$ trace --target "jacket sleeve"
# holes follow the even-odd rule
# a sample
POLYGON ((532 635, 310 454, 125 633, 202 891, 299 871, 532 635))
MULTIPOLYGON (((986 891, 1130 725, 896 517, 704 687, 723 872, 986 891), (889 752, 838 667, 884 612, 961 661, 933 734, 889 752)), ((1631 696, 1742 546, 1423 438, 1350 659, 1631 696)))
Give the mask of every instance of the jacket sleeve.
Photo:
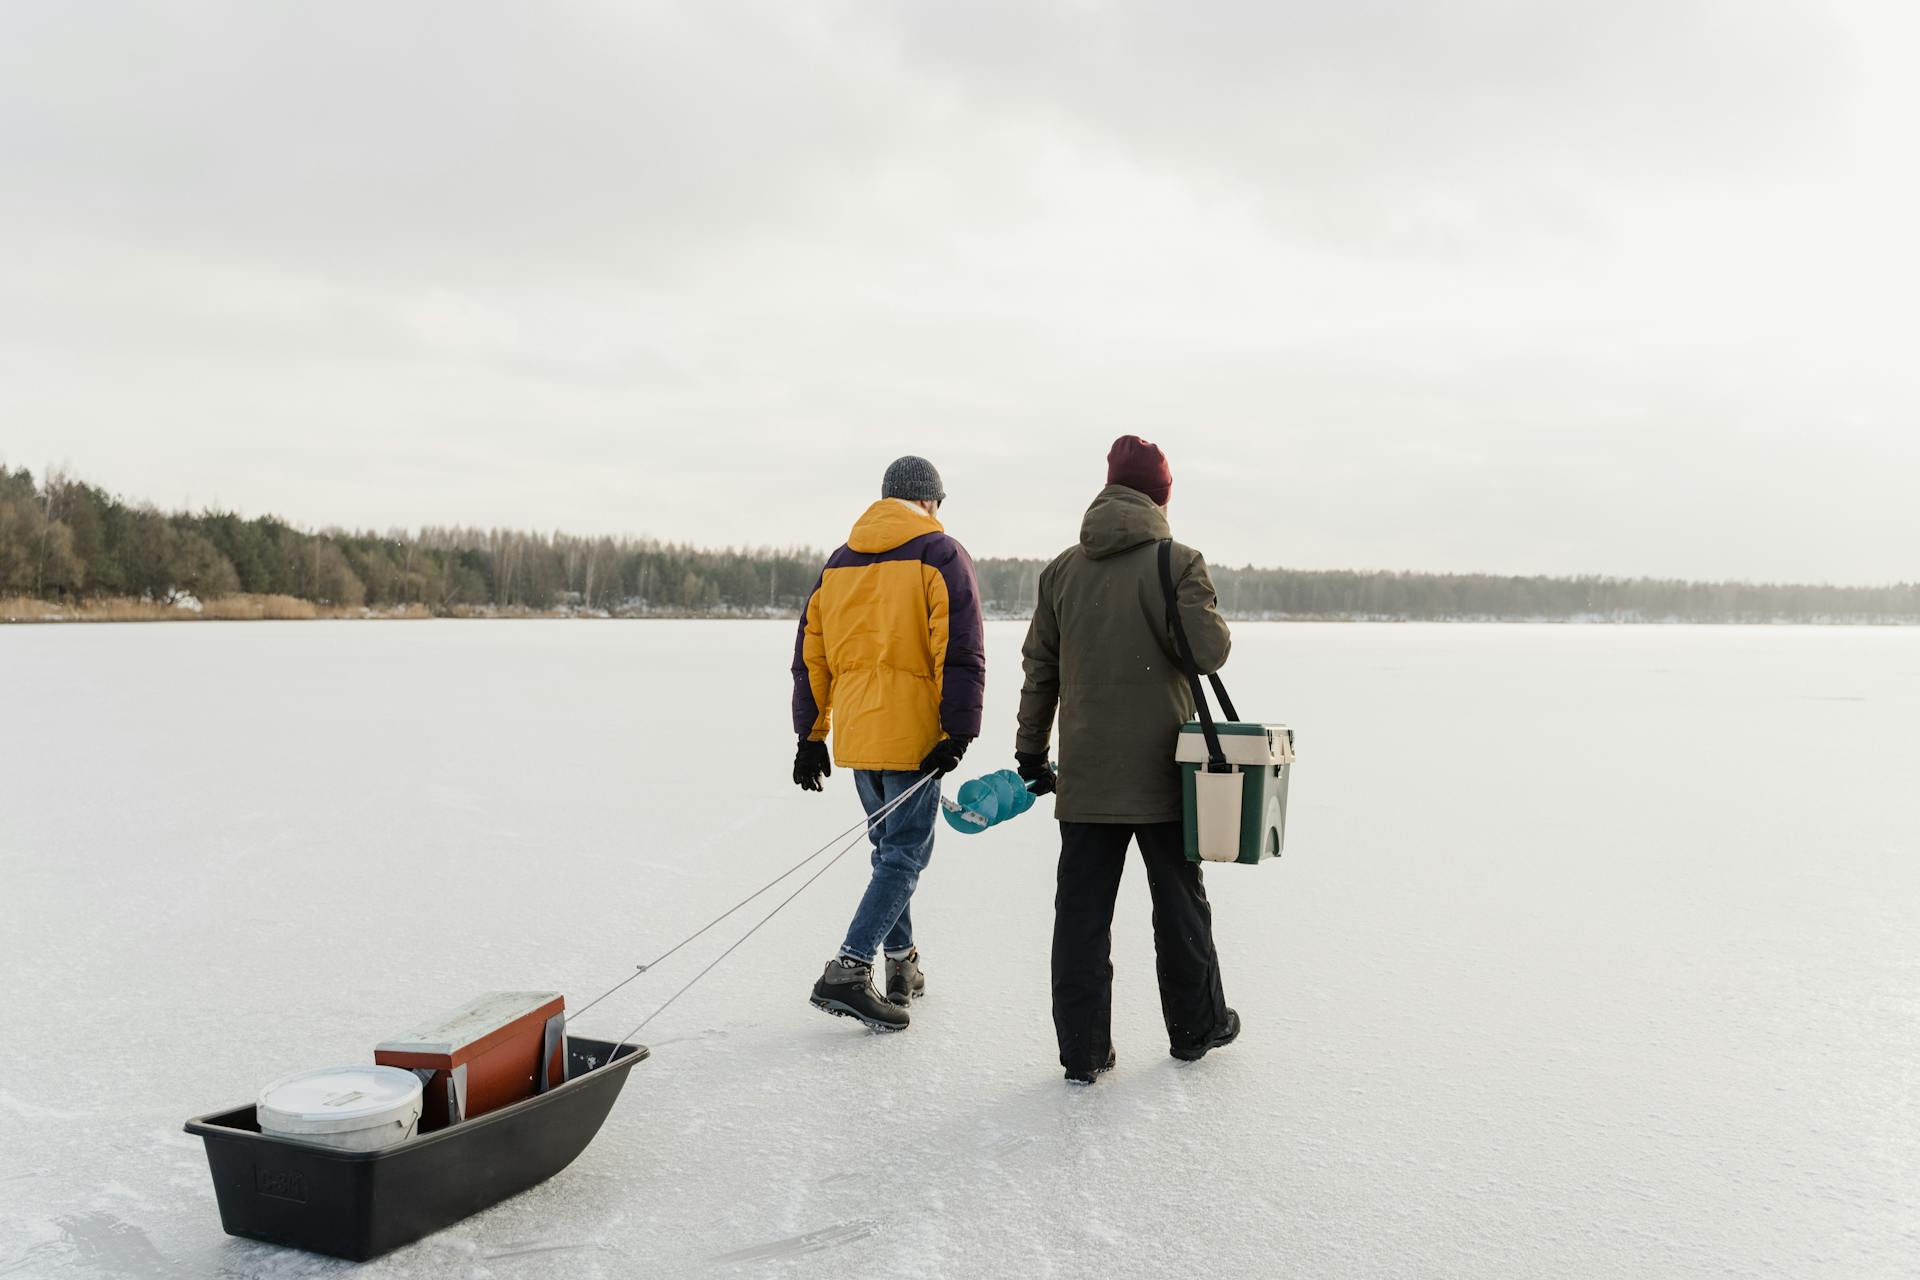
POLYGON ((1230 651, 1231 639, 1227 622, 1217 609, 1217 595, 1202 555, 1197 550, 1179 579, 1177 593, 1180 616, 1200 674, 1204 675, 1217 672, 1225 665, 1230 651))
POLYGON ((1059 633, 1057 616, 1052 600, 1052 569, 1050 565, 1040 576, 1034 611, 1022 650, 1024 677, 1018 712, 1018 727, 1015 746, 1016 752, 1045 753, 1048 749, 1059 696, 1059 633))
POLYGON ((792 666, 793 683, 792 708, 795 733, 804 740, 823 741, 827 736, 830 718, 832 677, 825 650, 819 594, 825 571, 810 590, 798 626, 792 666))
POLYGON ((947 737, 970 740, 979 736, 984 702, 985 664, 983 622, 974 565, 965 549, 952 538, 939 538, 927 553, 927 563, 937 572, 929 576, 929 637, 939 691, 941 732, 947 737))

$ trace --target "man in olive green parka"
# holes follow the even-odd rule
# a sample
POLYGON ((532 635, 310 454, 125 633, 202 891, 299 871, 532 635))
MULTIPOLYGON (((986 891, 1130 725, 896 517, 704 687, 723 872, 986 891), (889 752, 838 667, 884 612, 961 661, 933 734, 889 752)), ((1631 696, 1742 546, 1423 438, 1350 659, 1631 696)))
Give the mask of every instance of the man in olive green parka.
MULTIPOLYGON (((1129 435, 1116 441, 1109 454, 1108 483, 1086 512, 1078 542, 1050 563, 1040 576, 1036 607, 1023 650, 1025 674, 1015 752, 1021 775, 1037 795, 1057 789, 1056 812, 1062 831, 1052 958, 1053 1014, 1067 1080, 1086 1084, 1115 1063, 1110 1035, 1112 914, 1130 840, 1140 845, 1151 894, 1161 1003, 1172 1055, 1191 1061, 1238 1035, 1239 1015, 1226 1007, 1200 868, 1185 858, 1180 780, 1173 756, 1181 724, 1195 714, 1188 686, 1177 659, 1158 567, 1158 545, 1171 537, 1165 509, 1172 476, 1158 447, 1129 435), (1046 753, 1057 709, 1062 770, 1056 779, 1046 753)), ((1221 668, 1231 640, 1201 553, 1173 542, 1170 562, 1182 622, 1202 675, 1221 668)))

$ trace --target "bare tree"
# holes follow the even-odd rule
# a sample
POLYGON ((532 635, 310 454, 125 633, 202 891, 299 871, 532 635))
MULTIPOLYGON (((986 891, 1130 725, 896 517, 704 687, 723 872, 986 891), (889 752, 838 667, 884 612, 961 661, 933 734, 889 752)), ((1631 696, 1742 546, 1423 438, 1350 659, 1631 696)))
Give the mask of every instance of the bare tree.
POLYGON ((66 480, 64 471, 51 465, 45 468, 43 486, 44 508, 41 535, 41 543, 35 577, 34 594, 43 597, 46 584, 48 563, 51 554, 53 533, 56 519, 55 510, 56 498, 63 490, 66 480))

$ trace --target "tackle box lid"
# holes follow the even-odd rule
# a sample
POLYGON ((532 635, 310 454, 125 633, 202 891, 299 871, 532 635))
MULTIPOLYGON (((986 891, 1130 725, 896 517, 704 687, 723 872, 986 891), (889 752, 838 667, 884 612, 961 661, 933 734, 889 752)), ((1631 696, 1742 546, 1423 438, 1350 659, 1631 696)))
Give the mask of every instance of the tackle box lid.
POLYGON ((483 1053, 501 1040, 516 1034, 516 1028, 531 1020, 541 1025, 564 1009, 564 999, 559 992, 487 992, 446 1013, 382 1041, 376 1048, 377 1053, 445 1057, 448 1065, 456 1065, 483 1053))
MULTIPOLYGON (((1292 731, 1287 725, 1222 721, 1215 724, 1224 758, 1229 764, 1259 766, 1293 763, 1295 758, 1292 731)), ((1199 720, 1191 720, 1182 725, 1176 748, 1176 763, 1203 763, 1209 759, 1205 735, 1199 720)))

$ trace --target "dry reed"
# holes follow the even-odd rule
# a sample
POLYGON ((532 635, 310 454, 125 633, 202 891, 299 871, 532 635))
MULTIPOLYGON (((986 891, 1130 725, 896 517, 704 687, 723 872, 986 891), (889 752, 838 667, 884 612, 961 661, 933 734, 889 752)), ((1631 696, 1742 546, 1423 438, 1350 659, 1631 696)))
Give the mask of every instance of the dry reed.
POLYGON ((433 616, 423 605, 408 605, 377 611, 359 607, 322 605, 281 594, 237 594, 206 602, 198 609, 178 607, 146 600, 118 597, 63 603, 20 597, 0 598, 0 623, 237 621, 347 619, 423 619, 433 616))

